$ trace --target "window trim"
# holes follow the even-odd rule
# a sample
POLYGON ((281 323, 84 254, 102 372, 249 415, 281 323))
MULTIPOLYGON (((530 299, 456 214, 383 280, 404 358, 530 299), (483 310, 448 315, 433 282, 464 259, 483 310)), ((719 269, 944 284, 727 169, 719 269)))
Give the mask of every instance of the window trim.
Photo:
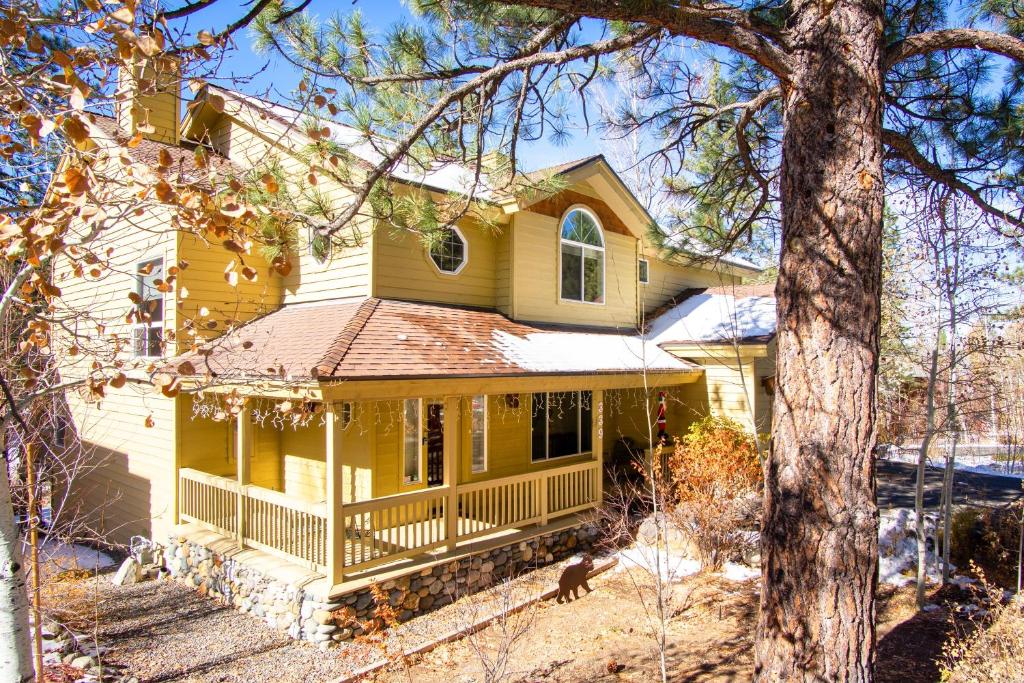
MULTIPOLYGON (((575 453, 550 457, 550 423, 549 414, 551 393, 573 393, 579 395, 586 392, 590 392, 593 398, 593 390, 571 390, 563 392, 555 392, 547 391, 531 393, 531 412, 533 408, 533 395, 540 394, 545 394, 545 457, 541 459, 535 459, 532 450, 533 425, 531 419, 531 444, 530 463, 534 465, 570 458, 574 458, 593 454, 593 435, 591 451, 580 451, 575 453)), ((578 449, 581 445, 583 429, 582 418, 583 411, 581 402, 578 398, 576 409, 577 433, 577 439, 578 449)), ((591 414, 594 408, 591 404, 591 414)))
POLYGON ((469 262, 469 242, 465 235, 458 226, 453 225, 446 228, 457 234, 463 245, 463 259, 459 266, 453 271, 446 271, 441 268, 434 259, 429 244, 426 248, 426 253, 427 259, 434 267, 438 274, 445 276, 454 276, 459 275, 469 262))
POLYGON ((487 394, 475 394, 470 397, 470 418, 469 422, 470 430, 470 473, 473 475, 486 473, 489 468, 489 405, 489 398, 487 394), (472 399, 478 396, 483 399, 483 463, 482 468, 476 469, 473 456, 473 446, 474 442, 473 437, 473 408, 472 399))
POLYGON ((638 258, 638 282, 643 285, 646 285, 650 283, 650 261, 645 258, 638 258))
POLYGON ((402 400, 402 465, 401 484, 405 486, 421 486, 424 482, 423 433, 424 414, 422 397, 402 400), (417 478, 413 480, 406 477, 405 472, 406 458, 407 454, 406 449, 408 444, 406 437, 407 406, 409 401, 417 401, 417 420, 416 439, 417 455, 416 459, 417 465, 417 478))
POLYGON ((574 204, 567 208, 558 223, 557 229, 558 245, 558 272, 557 283, 559 303, 583 304, 594 306, 605 306, 607 302, 607 283, 606 279, 607 259, 607 241, 605 237, 605 230, 597 215, 590 208, 583 204, 574 204), (584 296, 585 280, 581 270, 581 296, 580 300, 564 298, 562 283, 562 257, 564 244, 581 248, 581 264, 586 249, 601 252, 601 282, 602 286, 601 301, 586 301, 584 296), (573 211, 581 211, 585 213, 593 220, 599 231, 599 235, 602 243, 600 247, 564 238, 562 233, 565 220, 573 211))
MULTIPOLYGON (((166 294, 157 290, 161 301, 161 318, 159 323, 136 321, 131 328, 131 356, 135 358, 151 359, 164 357, 164 319, 166 311, 166 294), (149 344, 148 334, 151 329, 160 329, 160 352, 155 355, 148 354, 149 344), (145 342, 144 346, 146 353, 136 354, 136 330, 145 330, 145 342)), ((142 302, 137 308, 143 305, 146 300, 144 296, 144 279, 146 275, 140 273, 140 268, 149 263, 159 263, 162 272, 164 270, 166 258, 162 254, 152 256, 135 262, 134 269, 135 292, 142 302)), ((166 279, 165 275, 160 279, 166 279)))
POLYGON ((338 411, 339 423, 340 430, 347 430, 353 421, 354 413, 354 404, 350 401, 342 401, 338 411))

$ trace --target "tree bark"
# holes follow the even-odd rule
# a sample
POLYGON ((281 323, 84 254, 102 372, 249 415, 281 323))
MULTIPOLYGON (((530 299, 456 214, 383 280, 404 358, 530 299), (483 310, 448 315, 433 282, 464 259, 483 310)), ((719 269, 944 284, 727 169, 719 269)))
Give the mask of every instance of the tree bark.
POLYGON ((934 433, 935 403, 935 392, 937 380, 937 364, 940 340, 940 336, 937 331, 935 343, 931 356, 927 394, 926 427, 918 455, 915 494, 915 524, 918 555, 917 568, 916 603, 919 609, 925 607, 925 599, 927 564, 927 547, 925 533, 924 496, 927 456, 934 433))
POLYGON ((882 169, 882 3, 876 0, 838 0, 833 4, 816 1, 795 2, 791 24, 793 73, 784 95, 784 130, 781 178, 782 212, 782 249, 777 294, 778 331, 777 384, 773 422, 774 447, 765 467, 765 505, 762 526, 762 588, 754 675, 761 681, 873 681, 878 516, 874 485, 875 391, 879 346, 883 184, 882 169))
POLYGON ((25 570, 20 551, 20 539, 14 517, 8 477, 7 459, 0 457, 4 469, 0 474, 0 683, 23 683, 33 680, 32 650, 29 635, 29 609, 25 579, 25 570))

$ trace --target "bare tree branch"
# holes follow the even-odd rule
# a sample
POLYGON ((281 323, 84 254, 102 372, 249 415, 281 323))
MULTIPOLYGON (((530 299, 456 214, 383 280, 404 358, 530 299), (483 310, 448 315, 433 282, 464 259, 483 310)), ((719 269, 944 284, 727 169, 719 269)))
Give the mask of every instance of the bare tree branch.
POLYGON ((760 19, 751 13, 729 5, 711 2, 695 6, 685 2, 673 7, 668 3, 610 3, 599 0, 517 0, 516 4, 554 10, 592 18, 645 24, 663 29, 674 35, 685 36, 732 49, 750 58, 773 73, 781 80, 786 80, 791 70, 785 31, 760 19))
POLYGON ((575 60, 623 50, 654 37, 660 32, 659 28, 647 27, 636 32, 593 43, 551 52, 537 52, 564 28, 562 22, 558 22, 537 33, 526 47, 535 53, 497 64, 484 73, 454 89, 432 106, 406 134, 396 142, 379 163, 371 169, 363 183, 344 211, 322 229, 325 234, 332 235, 353 219, 369 196, 375 184, 388 173, 408 151, 419 137, 454 103, 493 82, 499 81, 514 72, 546 64, 562 64, 575 60))
POLYGON ((915 56, 943 50, 962 49, 982 50, 1007 57, 1024 64, 1024 40, 1002 33, 977 29, 957 28, 925 32, 910 36, 887 47, 884 57, 884 65, 887 70, 900 62, 915 56))
POLYGON ((961 179, 954 173, 928 160, 908 138, 890 129, 884 129, 882 135, 884 144, 894 153, 934 182, 964 194, 980 209, 986 214, 1002 220, 1015 227, 1024 229, 1024 219, 994 206, 983 197, 980 192, 961 179))

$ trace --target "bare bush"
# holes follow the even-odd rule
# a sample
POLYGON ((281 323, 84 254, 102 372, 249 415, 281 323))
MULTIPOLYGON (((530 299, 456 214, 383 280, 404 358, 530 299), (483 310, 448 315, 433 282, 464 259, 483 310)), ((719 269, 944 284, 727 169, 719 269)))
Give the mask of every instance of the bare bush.
POLYGON ((950 683, 991 683, 1020 680, 1021 673, 1024 669, 1024 603, 1019 596, 1009 601, 1004 601, 1002 589, 988 582, 979 568, 972 565, 972 570, 978 574, 981 580, 974 602, 985 606, 972 614, 966 625, 955 622, 956 626, 949 640, 944 644, 941 665, 942 681, 950 683))

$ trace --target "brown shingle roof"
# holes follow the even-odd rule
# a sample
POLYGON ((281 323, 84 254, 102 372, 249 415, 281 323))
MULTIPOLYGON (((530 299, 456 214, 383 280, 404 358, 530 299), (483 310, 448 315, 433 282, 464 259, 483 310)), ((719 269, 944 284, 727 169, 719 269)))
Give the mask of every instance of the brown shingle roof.
MULTIPOLYGON (((181 182, 191 182, 209 188, 209 181, 205 170, 197 167, 195 158, 196 148, 202 146, 193 141, 183 140, 177 145, 151 140, 144 137, 137 146, 128 150, 130 155, 135 161, 154 168, 159 165, 161 150, 166 150, 172 157, 171 170, 179 175, 181 182)), ((129 139, 118 126, 115 118, 91 112, 92 122, 120 145, 125 145, 129 139)), ((208 146, 204 146, 206 154, 207 162, 212 169, 220 173, 237 172, 237 168, 232 165, 230 161, 208 146)))
POLYGON ((655 372, 688 372, 696 367, 680 360, 633 335, 610 332, 564 331, 515 322, 496 312, 445 305, 369 298, 287 306, 242 326, 196 352, 178 358, 172 365, 188 359, 198 372, 223 378, 342 379, 428 378, 541 374, 599 374, 636 372, 646 368, 655 372))

